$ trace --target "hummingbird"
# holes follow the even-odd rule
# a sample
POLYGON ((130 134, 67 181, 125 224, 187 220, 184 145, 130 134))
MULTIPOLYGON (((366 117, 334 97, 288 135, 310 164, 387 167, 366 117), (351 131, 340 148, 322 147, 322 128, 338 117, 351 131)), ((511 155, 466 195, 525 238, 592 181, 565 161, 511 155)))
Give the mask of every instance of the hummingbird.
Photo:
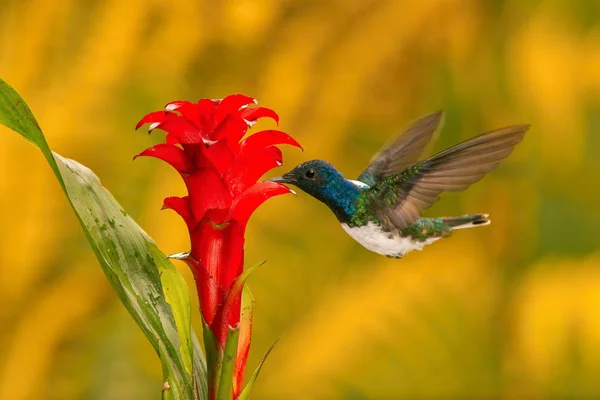
POLYGON ((419 160, 426 146, 442 125, 443 113, 439 111, 422 117, 409 124, 398 137, 382 148, 372 159, 364 171, 354 180, 347 179, 331 164, 322 160, 313 160, 302 163, 283 175, 267 180, 295 186, 328 206, 335 215, 343 228, 353 239, 370 251, 393 258, 401 258, 410 251, 419 250, 441 238, 449 237, 454 230, 489 225, 490 221, 488 214, 472 214, 460 216, 432 218, 421 217, 422 212, 438 201, 442 192, 461 192, 496 168, 502 159, 506 158, 524 137, 530 125, 515 125, 488 132, 458 144, 423 160, 419 160))

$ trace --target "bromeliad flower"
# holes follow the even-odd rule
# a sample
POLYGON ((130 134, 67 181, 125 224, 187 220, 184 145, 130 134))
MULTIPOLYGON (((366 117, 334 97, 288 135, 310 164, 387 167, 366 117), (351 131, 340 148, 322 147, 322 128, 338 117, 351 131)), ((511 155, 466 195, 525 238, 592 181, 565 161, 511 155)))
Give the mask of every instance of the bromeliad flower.
MULTIPOLYGON (((177 101, 167 104, 165 110, 148 114, 137 124, 136 129, 149 122, 149 131, 160 129, 167 132, 166 143, 158 144, 136 155, 155 157, 166 161, 180 173, 187 187, 188 197, 166 197, 163 208, 173 209, 184 219, 190 234, 191 250, 180 257, 190 266, 195 278, 203 321, 213 334, 221 352, 225 347, 229 329, 239 326, 242 290, 243 284, 234 284, 242 275, 244 268, 244 235, 247 222, 254 210, 265 201, 274 196, 291 192, 286 186, 273 182, 256 182, 265 172, 282 164, 282 152, 276 145, 285 144, 301 147, 290 135, 277 130, 264 130, 242 139, 259 118, 268 117, 278 122, 278 116, 273 110, 262 107, 248 107, 257 103, 250 97, 238 94, 228 96, 221 100, 202 99, 196 103, 177 101)), ((236 399, 240 392, 250 341, 251 324, 244 324, 239 333, 233 383, 233 395, 236 399)), ((215 398, 216 383, 209 381, 209 397, 215 398)), ((219 365, 208 365, 216 371, 219 365)))

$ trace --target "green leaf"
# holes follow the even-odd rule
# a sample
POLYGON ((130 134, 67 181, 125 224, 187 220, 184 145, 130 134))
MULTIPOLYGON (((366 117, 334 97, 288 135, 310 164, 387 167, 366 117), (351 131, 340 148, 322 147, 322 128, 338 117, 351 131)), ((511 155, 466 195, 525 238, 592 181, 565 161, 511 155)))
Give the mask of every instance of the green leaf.
POLYGON ((163 399, 207 399, 206 363, 190 323, 190 307, 189 292, 184 279, 167 257, 159 250, 151 238, 131 219, 114 198, 101 184, 97 176, 88 168, 72 160, 63 157, 51 151, 37 122, 27 105, 17 92, 0 78, 0 123, 16 131, 37 146, 42 152, 50 164, 82 226, 85 234, 105 274, 126 308, 140 327, 160 357, 164 377, 163 399))
POLYGON ((250 400, 250 396, 254 385, 257 379, 262 367, 266 360, 269 355, 276 345, 278 340, 273 343, 273 344, 261 360, 258 365, 245 387, 240 395, 237 400, 250 400))
POLYGON ((228 331, 227 340, 225 344, 219 381, 219 386, 217 394, 217 400, 230 400, 233 384, 233 375, 237 352, 239 334, 240 334, 239 326, 233 327, 229 326, 228 331))
POLYGON ((0 79, 0 124, 5 126, 20 134, 40 148, 42 144, 46 148, 42 150, 48 150, 48 146, 41 130, 35 118, 27 105, 20 95, 8 84, 4 80, 0 79))
POLYGON ((208 389, 210 392, 210 399, 214 398, 221 370, 223 355, 223 350, 221 345, 208 325, 203 320, 203 330, 204 346, 206 353, 206 357, 208 373, 208 389))

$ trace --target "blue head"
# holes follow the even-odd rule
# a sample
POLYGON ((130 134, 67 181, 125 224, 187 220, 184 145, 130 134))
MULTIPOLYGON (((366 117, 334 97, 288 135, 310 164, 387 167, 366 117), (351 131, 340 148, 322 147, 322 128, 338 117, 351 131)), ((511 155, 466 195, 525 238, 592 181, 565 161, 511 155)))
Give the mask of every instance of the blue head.
POLYGON ((322 160, 312 160, 301 164, 282 176, 268 180, 271 181, 294 185, 329 206, 341 222, 345 221, 355 213, 355 202, 361 190, 352 183, 347 180, 330 164, 322 160))

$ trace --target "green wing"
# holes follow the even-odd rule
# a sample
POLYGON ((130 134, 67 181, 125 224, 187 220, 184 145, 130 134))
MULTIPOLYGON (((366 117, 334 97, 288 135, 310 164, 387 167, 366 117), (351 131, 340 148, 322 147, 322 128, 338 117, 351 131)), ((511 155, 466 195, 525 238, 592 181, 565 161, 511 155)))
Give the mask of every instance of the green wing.
POLYGON ((422 212, 438 200, 442 192, 456 192, 464 190, 497 167, 500 161, 512 152, 515 145, 522 141, 530 125, 518 125, 497 130, 478 136, 437 154, 425 160, 413 164, 400 173, 386 178, 364 192, 361 200, 365 207, 375 211, 379 221, 383 222, 386 228, 402 230, 411 225, 420 217, 422 212))
POLYGON ((400 172, 418 160, 426 146, 430 141, 435 132, 441 128, 443 119, 443 111, 438 112, 426 115, 414 121, 402 130, 398 137, 388 144, 383 147, 372 159, 369 165, 359 176, 358 180, 372 186, 383 179, 400 172))

